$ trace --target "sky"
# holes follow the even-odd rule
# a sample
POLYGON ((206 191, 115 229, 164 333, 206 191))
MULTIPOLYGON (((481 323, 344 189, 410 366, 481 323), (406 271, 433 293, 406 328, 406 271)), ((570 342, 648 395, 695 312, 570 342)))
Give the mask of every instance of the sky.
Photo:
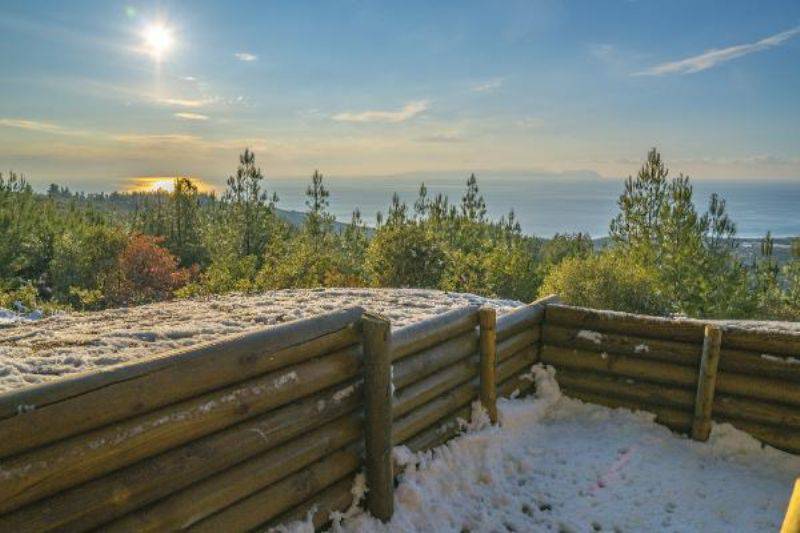
POLYGON ((479 172, 485 179, 502 179, 503 175, 592 173, 607 178, 635 173, 650 146, 657 146, 671 167, 699 179, 800 179, 800 3, 796 1, 535 1, 476 2, 278 1, 227 2, 16 1, 0 0, 0 169, 23 173, 35 184, 56 182, 92 191, 129 187, 140 177, 188 175, 218 187, 236 167, 238 153, 250 146, 267 176, 307 178, 316 168, 331 176, 364 177, 411 174, 479 172))

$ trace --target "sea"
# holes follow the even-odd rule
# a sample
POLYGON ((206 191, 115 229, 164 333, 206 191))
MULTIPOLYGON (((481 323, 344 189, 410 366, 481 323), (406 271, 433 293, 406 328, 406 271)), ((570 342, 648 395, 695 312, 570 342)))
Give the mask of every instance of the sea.
MULTIPOLYGON (((525 233, 542 237, 550 237, 557 233, 584 232, 596 239, 607 235, 610 221, 617 212, 617 199, 624 189, 624 180, 591 176, 587 177, 540 176, 532 177, 519 176, 485 177, 478 176, 480 191, 485 199, 489 216, 498 219, 513 209, 525 233)), ((800 180, 714 180, 694 180, 694 201, 700 212, 706 210, 711 193, 716 193, 726 200, 728 213, 737 225, 737 235, 742 238, 761 238, 769 231, 776 237, 800 236, 800 180)), ((358 207, 368 225, 374 225, 376 213, 381 211, 385 213, 395 192, 411 207, 418 194, 420 183, 424 182, 431 197, 439 192, 447 195, 451 202, 458 203, 465 189, 466 177, 372 177, 347 178, 334 176, 324 178, 324 183, 330 192, 330 210, 340 222, 349 222, 353 209, 358 207)), ((296 178, 267 178, 266 187, 278 193, 280 209, 305 211, 305 191, 310 181, 296 178)))

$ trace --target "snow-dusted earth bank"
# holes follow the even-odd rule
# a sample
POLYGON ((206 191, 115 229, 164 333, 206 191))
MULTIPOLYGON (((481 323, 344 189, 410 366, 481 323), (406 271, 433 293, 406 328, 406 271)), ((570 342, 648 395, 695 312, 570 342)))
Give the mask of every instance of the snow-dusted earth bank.
POLYGON ((0 392, 55 379, 61 376, 88 371, 161 354, 168 350, 187 347, 223 337, 357 305, 387 317, 395 327, 403 326, 458 307, 486 304, 496 307, 501 314, 521 304, 513 301, 485 299, 474 295, 415 289, 321 289, 317 290, 280 290, 251 295, 234 294, 211 298, 182 300, 89 313, 68 313, 39 320, 25 319, 0 323, 0 352, 0 392))
MULTIPOLYGON (((536 368, 537 397, 501 402, 502 428, 490 427, 474 430, 431 453, 411 454, 396 449, 396 455, 407 465, 396 493, 396 508, 393 520, 386 526, 359 511, 334 526, 335 531, 470 532, 537 531, 572 532, 597 531, 770 532, 779 530, 795 478, 800 472, 800 457, 763 447, 752 438, 728 425, 715 425, 709 443, 700 443, 676 435, 653 422, 651 415, 587 404, 561 395, 551 372, 536 368)), ((289 530, 307 530, 307 526, 297 523, 289 530)))

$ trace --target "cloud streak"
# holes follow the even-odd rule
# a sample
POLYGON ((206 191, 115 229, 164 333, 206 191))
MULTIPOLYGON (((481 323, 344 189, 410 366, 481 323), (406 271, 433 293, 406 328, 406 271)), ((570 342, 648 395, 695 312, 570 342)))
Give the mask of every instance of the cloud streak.
POLYGON ((400 109, 395 111, 373 110, 358 112, 345 112, 333 115, 332 119, 339 122, 362 123, 399 123, 407 121, 423 113, 429 109, 429 101, 425 100, 421 100, 408 103, 400 109))
POLYGON ((0 118, 0 127, 6 127, 15 128, 58 135, 83 135, 87 133, 83 131, 67 128, 61 126, 53 123, 33 120, 5 118, 0 118))
POLYGON ((234 54, 234 57, 240 61, 247 62, 253 62, 258 60, 258 56, 254 54, 246 52, 238 52, 234 54))
POLYGON ((177 113, 173 113, 175 117, 180 119, 194 121, 206 121, 210 118, 207 116, 202 114, 185 112, 181 112, 177 113))
POLYGON ((720 49, 710 49, 698 55, 675 61, 666 62, 633 74, 637 76, 661 76, 673 74, 685 75, 700 72, 737 58, 776 47, 800 33, 800 26, 781 32, 752 43, 742 44, 720 49))
POLYGON ((198 108, 206 106, 216 102, 216 99, 210 98, 193 99, 173 98, 155 98, 156 103, 163 105, 170 106, 188 108, 198 108))

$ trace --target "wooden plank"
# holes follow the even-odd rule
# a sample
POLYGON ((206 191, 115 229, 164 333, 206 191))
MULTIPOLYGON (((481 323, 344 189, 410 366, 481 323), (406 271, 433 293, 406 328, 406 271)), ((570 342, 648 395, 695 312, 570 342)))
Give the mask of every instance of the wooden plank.
POLYGON ((682 366, 630 357, 611 354, 601 354, 581 350, 562 348, 544 344, 541 351, 541 361, 559 368, 560 366, 580 370, 586 370, 655 382, 694 388, 697 374, 695 370, 682 366))
POLYGON ((533 346, 529 346, 522 349, 499 365, 497 369, 497 380, 501 382, 504 381, 516 373, 530 373, 530 369, 536 362, 538 358, 538 349, 533 346))
POLYGON ((624 408, 635 411, 644 411, 652 413, 656 415, 656 422, 666 426, 675 431, 682 433, 687 433, 690 431, 693 415, 689 412, 672 409, 667 407, 655 405, 647 405, 643 404, 639 401, 633 401, 615 397, 611 397, 575 388, 568 388, 564 387, 564 393, 568 396, 573 397, 586 402, 602 405, 613 408, 624 408))
MULTIPOLYGON (((695 368, 699 366, 702 349, 702 345, 688 343, 589 330, 584 330, 547 323, 543 326, 543 343, 566 348, 575 348, 588 351, 604 352, 674 363, 695 368)), ((778 356, 728 348, 724 348, 724 341, 719 362, 719 369, 746 374, 792 380, 800 382, 800 364, 784 361, 778 356)))
POLYGON ((702 347, 698 344, 694 344, 626 335, 562 326, 546 323, 543 327, 543 343, 564 348, 571 348, 586 351, 603 352, 671 363, 697 368, 701 357, 702 347))
POLYGON ((462 421, 469 422, 471 411, 471 406, 466 406, 461 408, 439 420, 438 423, 419 433, 407 441, 406 445, 411 451, 416 452, 428 450, 435 448, 445 443, 458 435, 462 430, 462 421))
POLYGON ((354 442, 362 436, 363 418, 350 414, 324 425, 291 441, 190 486, 186 489, 159 500, 103 527, 104 531, 125 531, 152 532, 184 529, 268 488, 291 474, 301 472, 333 451, 354 442))
POLYGON ((734 419, 794 429, 800 429, 800 408, 762 401, 749 398, 743 398, 722 394, 718 391, 715 396, 713 410, 715 420, 719 415, 727 419, 734 419))
POLYGON ((364 394, 366 418, 365 435, 365 446, 366 450, 365 465, 368 490, 367 495, 367 508, 372 515, 384 522, 391 519, 394 508, 394 490, 391 453, 392 447, 392 389, 390 338, 390 323, 381 317, 367 314, 362 319, 362 325, 364 352, 364 394))
MULTIPOLYGON (((658 383, 695 388, 697 372, 687 367, 623 356, 557 347, 550 345, 542 346, 541 361, 559 368, 566 368, 592 371, 658 383)), ((786 381, 720 371, 717 376, 716 391, 726 394, 782 403, 800 407, 800 386, 786 381)))
POLYGON ((483 407, 488 413, 489 418, 492 424, 497 424, 497 411, 496 370, 497 364, 496 341, 496 311, 492 308, 483 307, 479 311, 480 353, 480 401, 483 407))
POLYGON ((719 365, 720 371, 735 372, 750 375, 782 379, 800 383, 800 364, 782 356, 766 353, 760 353, 728 348, 722 346, 719 365))
POLYGON ((693 409, 695 401, 695 391, 650 382, 600 374, 588 371, 574 370, 565 368, 557 370, 556 379, 559 385, 570 389, 574 388, 600 395, 619 398, 648 405, 658 405, 688 412, 693 409))
MULTIPOLYGON (((299 505, 276 518, 263 524, 263 528, 268 531, 281 525, 285 525, 297 522, 305 522, 310 516, 311 522, 316 531, 322 529, 330 520, 331 512, 345 512, 353 502, 352 488, 354 483, 354 477, 346 477, 320 492, 299 505)), ((262 529, 261 525, 258 529, 262 529)))
POLYGON ((361 368, 361 350, 359 345, 321 358, 296 365, 202 396, 171 405, 147 414, 54 443, 7 459, 3 461, 3 475, 0 479, 0 512, 6 512, 36 500, 191 441, 341 382, 354 378, 361 368))
POLYGON ((535 301, 527 306, 521 307, 511 312, 499 317, 497 321, 497 339, 501 341, 517 333, 534 327, 542 322, 544 318, 546 308, 560 300, 554 294, 535 301))
POLYGON ((502 341, 497 343, 497 364, 502 362, 522 349, 531 346, 538 345, 541 337, 541 327, 536 327, 532 329, 528 329, 509 337, 502 341))
POLYGON ((545 322, 567 327, 636 336, 647 338, 665 339, 699 344, 703 341, 704 324, 693 320, 663 318, 626 313, 552 304, 547 306, 545 322))
POLYGON ((795 482, 793 491, 787 507, 786 514, 783 521, 780 533, 800 533, 800 477, 795 482))
POLYGON ((396 361, 469 331, 474 330, 477 325, 477 306, 469 306, 450 311, 426 320, 409 325, 392 332, 391 340, 392 360, 396 361))
POLYGON ((725 333, 722 347, 762 353, 775 354, 800 358, 800 333, 776 330, 768 330, 760 328, 753 328, 734 326, 725 323, 724 329, 725 333))
POLYGON ((189 527, 188 531, 216 533, 223 531, 228 532, 241 532, 248 531, 278 516, 301 503, 320 491, 349 476, 356 471, 360 463, 359 455, 354 447, 349 448, 331 453, 321 460, 237 502, 223 510, 189 527))
POLYGON ((474 356, 462 360, 433 374, 395 392, 393 408, 393 417, 398 418, 434 399, 444 393, 461 384, 471 380, 478 376, 479 359, 474 356))
POLYGON ((476 354, 478 350, 478 333, 473 329, 403 359, 394 363, 393 370, 393 383, 397 389, 405 387, 459 361, 476 354))
POLYGON ((174 402, 196 396, 206 392, 352 345, 359 337, 352 325, 363 313, 362 308, 351 308, 343 311, 273 327, 245 335, 234 337, 95 373, 65 379, 0 395, 0 435, 0 457, 9 455, 144 413, 174 402), (16 414, 24 406, 24 412, 16 414))
POLYGON ((782 403, 800 408, 800 385, 789 381, 721 371, 717 375, 716 391, 720 393, 752 398, 760 400, 782 403))
MULTIPOLYGON (((191 517, 213 512, 214 502, 231 490, 242 486, 241 482, 230 479, 234 471, 227 469, 306 433, 302 439, 314 439, 280 447, 298 454, 305 442, 324 443, 328 437, 326 431, 308 432, 348 413, 362 405, 361 383, 351 381, 185 445, 144 460, 100 478, 71 488, 0 517, 0 531, 41 531, 46 529, 89 530, 160 499, 160 503, 141 513, 135 513, 126 523, 136 530, 156 530, 177 527, 191 517), (225 475, 212 477, 225 470, 225 475), (173 494, 191 485, 190 489, 173 494)), ((291 458, 279 451, 267 456, 274 459, 282 475, 291 458)), ((256 462, 245 462, 253 467, 260 481, 269 482, 268 470, 256 462)), ((343 427, 347 421, 337 423, 343 427)))
POLYGON ((478 399, 479 385, 476 379, 456 387, 432 401, 412 411, 394 422, 393 433, 393 445, 399 445, 430 426, 435 424, 448 413, 452 412, 478 399))
POLYGON ((704 441, 708 440, 711 428, 712 407, 713 407, 722 334, 721 330, 718 326, 708 325, 705 329, 705 335, 699 372, 691 435, 694 440, 704 441))

